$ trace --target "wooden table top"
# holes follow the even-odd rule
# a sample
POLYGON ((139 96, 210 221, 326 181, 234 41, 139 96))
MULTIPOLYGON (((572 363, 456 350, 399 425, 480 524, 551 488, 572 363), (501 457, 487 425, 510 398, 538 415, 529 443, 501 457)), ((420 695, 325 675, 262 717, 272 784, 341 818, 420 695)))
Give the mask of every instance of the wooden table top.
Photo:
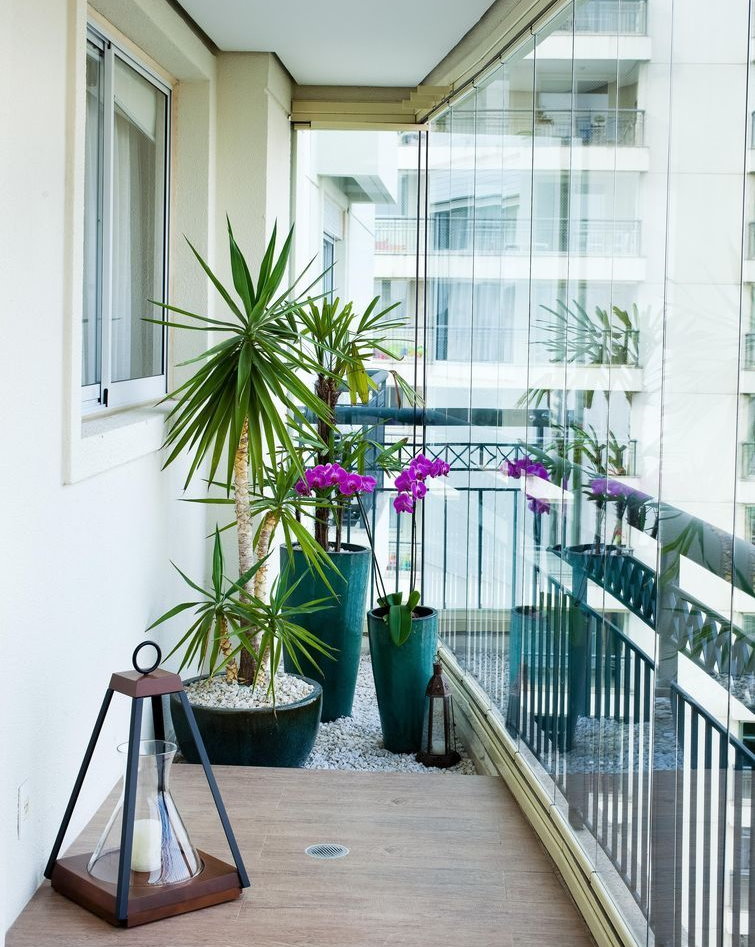
MULTIPOLYGON (((560 947, 587 947, 594 942, 534 833, 501 780, 495 777, 220 767, 215 772, 252 882, 240 900, 129 930, 116 929, 53 892, 46 880, 6 936, 6 947, 94 947, 117 944, 123 947, 369 947, 444 945, 479 947, 531 947, 558 943, 560 947), (308 844, 334 841, 350 848, 348 857, 318 861, 303 853, 308 844)), ((172 791, 196 846, 222 858, 230 858, 200 766, 174 766, 172 791)), ((113 806, 107 803, 68 853, 90 850, 113 806)))

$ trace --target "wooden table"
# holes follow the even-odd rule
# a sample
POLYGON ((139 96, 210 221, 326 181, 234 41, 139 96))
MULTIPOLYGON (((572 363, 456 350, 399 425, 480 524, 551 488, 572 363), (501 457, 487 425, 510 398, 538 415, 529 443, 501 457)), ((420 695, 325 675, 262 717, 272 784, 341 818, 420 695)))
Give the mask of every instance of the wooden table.
MULTIPOLYGON (((237 901, 130 930, 116 929, 58 895, 45 881, 6 937, 6 947, 97 947, 101 945, 180 947, 362 947, 397 945, 458 945, 462 947, 518 947, 557 944, 561 947, 586 947, 593 942, 545 852, 501 780, 494 777, 217 767, 216 774, 253 884, 237 901), (351 849, 348 857, 320 862, 304 854, 306 846, 319 842, 338 842, 351 849)), ((199 766, 179 765, 173 769, 173 792, 196 846, 226 858, 223 835, 199 766)), ((107 804, 69 851, 89 851, 112 807, 107 804)))

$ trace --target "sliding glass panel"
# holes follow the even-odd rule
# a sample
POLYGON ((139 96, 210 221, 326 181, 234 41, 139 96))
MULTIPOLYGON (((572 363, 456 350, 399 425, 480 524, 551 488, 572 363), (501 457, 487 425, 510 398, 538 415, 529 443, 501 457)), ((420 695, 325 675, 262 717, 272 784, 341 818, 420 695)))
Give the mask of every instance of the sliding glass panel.
POLYGON ((83 318, 82 333, 82 386, 99 385, 101 374, 100 352, 101 348, 102 301, 101 273, 102 249, 103 173, 104 107, 104 49, 88 41, 86 64, 85 185, 83 318))
POLYGON ((165 269, 166 133, 167 97, 132 67, 116 57, 114 68, 113 188, 112 215, 112 268, 111 375, 114 382, 161 375, 163 368, 163 328, 143 320, 160 313, 149 301, 163 299, 165 269))

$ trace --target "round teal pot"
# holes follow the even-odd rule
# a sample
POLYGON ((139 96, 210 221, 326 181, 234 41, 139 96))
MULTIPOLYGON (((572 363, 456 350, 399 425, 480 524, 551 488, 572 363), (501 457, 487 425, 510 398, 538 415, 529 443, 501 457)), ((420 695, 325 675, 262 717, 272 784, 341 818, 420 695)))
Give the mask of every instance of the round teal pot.
MULTIPOLYGON (((301 580, 286 604, 292 606, 320 599, 331 600, 329 607, 313 613, 297 616, 294 620, 332 648, 333 658, 313 652, 319 668, 303 657, 299 657, 302 673, 321 684, 323 692, 322 722, 327 722, 351 715, 360 658, 371 560, 370 549, 344 543, 340 552, 330 551, 328 555, 341 574, 333 572, 327 574, 336 599, 318 574, 310 569, 302 550, 294 546, 292 554, 285 545, 281 547, 281 573, 288 569, 288 585, 301 580)), ((288 654, 284 652, 284 666, 287 672, 294 674, 297 670, 288 654)))
MULTIPOLYGON (((222 764, 233 765, 285 767, 301 767, 310 755, 319 729, 322 693, 318 682, 303 678, 315 687, 312 694, 302 700, 273 707, 238 709, 191 706, 210 761, 214 765, 222 764)), ((170 694, 170 711, 177 742, 184 758, 192 764, 200 761, 178 693, 170 694)), ((185 685, 201 680, 202 676, 186 680, 185 685)))
POLYGON ((384 617, 387 610, 383 607, 368 612, 368 631, 373 672, 385 749, 395 753, 417 753, 420 747, 426 688, 433 673, 433 661, 437 651, 437 633, 438 615, 434 609, 419 605, 415 610, 410 636, 400 648, 394 644, 384 617))

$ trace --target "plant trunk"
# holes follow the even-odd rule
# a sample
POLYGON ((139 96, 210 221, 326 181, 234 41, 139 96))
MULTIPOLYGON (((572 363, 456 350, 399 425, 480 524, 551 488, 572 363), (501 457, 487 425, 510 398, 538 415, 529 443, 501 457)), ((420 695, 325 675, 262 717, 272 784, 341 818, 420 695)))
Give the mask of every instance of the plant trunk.
MULTIPOLYGON (((232 652, 233 648, 227 632, 227 621, 224 617, 220 619, 220 651, 226 658, 232 652)), ((236 660, 232 659, 226 666, 225 671, 225 680, 227 684, 237 683, 238 679, 238 666, 236 660)))
MULTIPOLYGON (((337 382, 333 379, 323 375, 318 375, 315 390, 316 396, 327 406, 323 417, 318 419, 317 426, 318 436, 325 446, 318 454, 318 464, 333 463, 333 428, 335 416, 335 409, 340 393, 337 382)), ((329 522, 330 510, 326 507, 316 509, 315 518, 314 533, 316 542, 325 550, 329 550, 329 522)))
MULTIPOLYGON (((248 421, 245 420, 235 457, 234 468, 234 498, 237 528, 239 574, 242 575, 255 565, 254 547, 254 532, 249 500, 248 421)), ((238 677, 241 684, 251 684, 256 675, 257 663, 254 657, 245 649, 241 649, 238 677)), ((249 598, 254 594, 254 584, 251 579, 244 587, 244 597, 249 598)), ((252 629, 249 636, 253 645, 255 641, 254 633, 252 629)))
MULTIPOLYGON (((255 549, 255 558, 257 562, 262 561, 269 553, 271 544, 278 521, 278 517, 272 514, 267 514, 263 521, 255 549)), ((254 575, 254 596, 263 602, 267 602, 268 580, 268 564, 263 564, 254 575)), ((270 657, 269 646, 264 651, 258 654, 256 665, 259 686, 266 686, 269 681, 267 674, 267 669, 270 657)), ((254 638, 255 647, 258 648, 258 636, 254 638)))
MULTIPOLYGON (((255 550, 255 557, 258 562, 267 556, 270 550, 270 544, 279 520, 275 514, 269 513, 264 518, 255 550)), ((266 601, 267 593, 267 586, 268 566, 264 563, 254 575, 254 595, 262 601, 266 601)))

